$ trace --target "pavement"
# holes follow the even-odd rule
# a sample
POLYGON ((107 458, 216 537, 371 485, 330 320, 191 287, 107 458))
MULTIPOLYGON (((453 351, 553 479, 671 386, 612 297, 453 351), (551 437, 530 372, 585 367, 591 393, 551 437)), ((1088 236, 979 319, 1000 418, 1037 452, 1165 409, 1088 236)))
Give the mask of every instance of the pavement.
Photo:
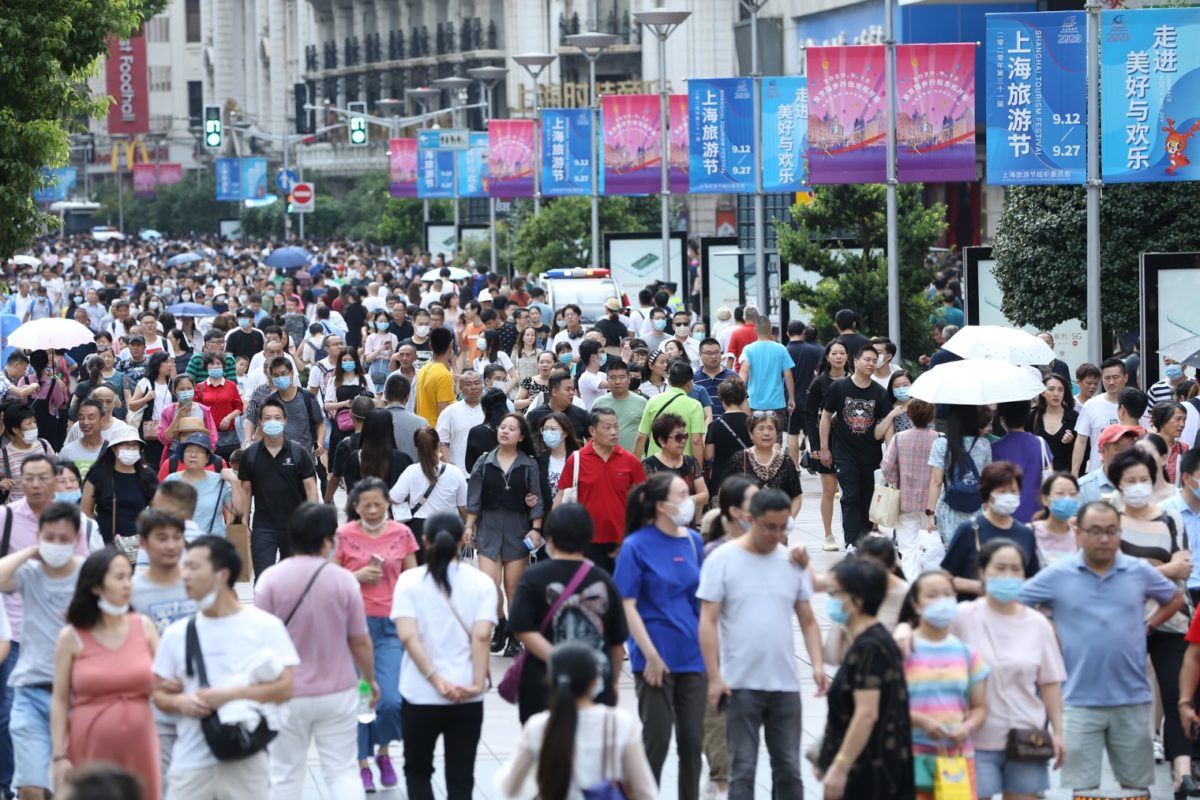
MULTIPOLYGON (((476 764, 474 797, 480 800, 498 800, 503 797, 497 787, 496 778, 502 766, 513 754, 520 730, 517 707, 502 700, 493 688, 485 698, 484 720, 476 764)), ((819 572, 828 571, 844 554, 821 551, 823 528, 820 517, 820 484, 817 478, 804 474, 802 480, 805 500, 790 538, 792 544, 805 544, 812 556, 812 567, 819 572)), ((810 665, 796 621, 792 618, 796 656, 802 681, 802 754, 821 736, 825 727, 826 705, 823 698, 816 698, 810 665)), ((303 800, 337 800, 322 778, 315 749, 311 749, 303 800)), ((659 800, 677 800, 677 764, 673 745, 663 770, 659 800)), ((383 800, 405 798, 402 746, 398 743, 391 747, 393 761, 401 784, 393 789, 381 789, 373 797, 383 800)), ((771 798, 770 769, 765 747, 761 745, 756 778, 756 798, 771 798)), ((618 683, 619 705, 636 713, 636 699, 627 661, 618 683)), ((1160 763, 1156 768, 1156 782, 1151 791, 1151 798, 1167 800, 1172 797, 1169 767, 1160 763)), ((801 761, 805 800, 820 800, 823 788, 813 776, 808 761, 801 761)), ((437 798, 445 798, 445 788, 441 772, 441 749, 440 744, 435 759, 434 793, 437 798)), ((1105 761, 1103 792, 1093 796, 1122 797, 1105 761)), ((824 613, 825 601, 821 594, 813 598, 812 607, 822 629, 827 630, 831 623, 824 613)), ((1051 773, 1052 789, 1045 796, 1047 800, 1071 800, 1071 792, 1058 788, 1058 774, 1051 773)), ((490 673, 497 682, 510 663, 510 659, 492 656, 490 673)), ((835 504, 833 530, 840 541, 840 512, 835 504)), ((252 591, 249 584, 239 585, 239 595, 248 600, 252 591)), ((529 783, 523 798, 535 798, 534 787, 529 783)), ((338 507, 344 507, 339 496, 338 507)))

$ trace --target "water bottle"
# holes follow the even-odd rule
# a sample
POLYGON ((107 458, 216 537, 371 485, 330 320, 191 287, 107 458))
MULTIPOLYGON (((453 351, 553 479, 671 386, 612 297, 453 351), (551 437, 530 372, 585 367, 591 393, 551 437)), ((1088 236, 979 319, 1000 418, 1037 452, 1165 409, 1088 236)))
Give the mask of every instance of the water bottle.
POLYGON ((358 686, 358 699, 357 718, 360 723, 365 724, 369 724, 376 719, 376 712, 372 705, 372 689, 370 684, 366 680, 361 680, 358 686))

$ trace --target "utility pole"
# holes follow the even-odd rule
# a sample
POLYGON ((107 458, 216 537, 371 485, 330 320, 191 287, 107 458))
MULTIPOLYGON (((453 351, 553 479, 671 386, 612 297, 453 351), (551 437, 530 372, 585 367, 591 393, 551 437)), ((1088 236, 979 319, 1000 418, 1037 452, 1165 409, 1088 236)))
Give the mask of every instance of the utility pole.
POLYGON ((600 268, 602 261, 600 257, 599 186, 598 165, 599 110, 596 89, 596 62, 605 50, 619 41, 616 35, 590 32, 567 36, 566 40, 569 45, 577 47, 589 62, 589 101, 592 115, 593 129, 590 141, 591 191, 591 268, 600 268))

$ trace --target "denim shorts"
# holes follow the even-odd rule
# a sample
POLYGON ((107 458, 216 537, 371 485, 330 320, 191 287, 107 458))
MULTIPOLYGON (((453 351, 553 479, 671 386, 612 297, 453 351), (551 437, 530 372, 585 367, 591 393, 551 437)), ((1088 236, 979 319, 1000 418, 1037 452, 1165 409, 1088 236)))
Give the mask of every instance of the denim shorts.
POLYGON ((14 775, 11 787, 39 787, 50 790, 50 771, 52 756, 52 744, 50 732, 50 715, 51 693, 43 688, 16 687, 10 718, 10 731, 14 752, 14 775))
POLYGON ((1004 751, 976 749, 975 754, 977 794, 981 799, 1005 793, 1032 795, 1048 790, 1050 786, 1048 762, 1022 761, 1008 760, 1004 751))

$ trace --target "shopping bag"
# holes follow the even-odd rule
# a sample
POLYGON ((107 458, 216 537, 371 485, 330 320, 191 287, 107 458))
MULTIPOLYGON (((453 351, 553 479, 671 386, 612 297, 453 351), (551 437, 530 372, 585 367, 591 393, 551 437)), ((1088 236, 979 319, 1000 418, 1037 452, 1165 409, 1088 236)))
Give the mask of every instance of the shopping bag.
POLYGON ((900 514, 900 491, 883 483, 876 483, 869 507, 868 516, 870 521, 887 528, 895 528, 900 514))
POLYGON ((918 547, 921 571, 939 569, 946 554, 946 548, 938 531, 920 530, 918 534, 918 547))
POLYGON ((967 758, 961 755, 949 755, 943 752, 935 757, 934 784, 934 800, 975 800, 975 796, 967 758))
POLYGON ((250 534, 249 527, 241 521, 241 517, 235 517, 233 521, 226 526, 226 539, 235 546, 242 560, 242 568, 238 581, 245 582, 251 580, 250 534))

